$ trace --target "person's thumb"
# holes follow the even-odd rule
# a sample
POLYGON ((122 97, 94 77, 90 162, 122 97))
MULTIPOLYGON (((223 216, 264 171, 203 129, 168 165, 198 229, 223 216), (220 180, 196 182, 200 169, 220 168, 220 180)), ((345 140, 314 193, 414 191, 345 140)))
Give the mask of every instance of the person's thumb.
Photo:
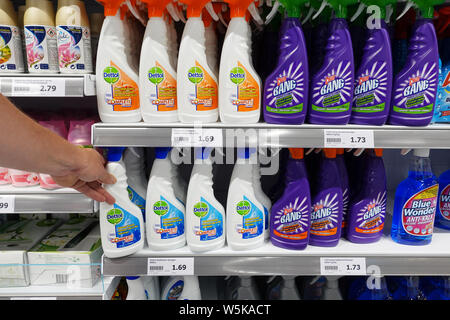
POLYGON ((117 180, 113 175, 109 173, 105 170, 103 172, 98 179, 98 181, 104 184, 114 184, 118 181, 117 180))

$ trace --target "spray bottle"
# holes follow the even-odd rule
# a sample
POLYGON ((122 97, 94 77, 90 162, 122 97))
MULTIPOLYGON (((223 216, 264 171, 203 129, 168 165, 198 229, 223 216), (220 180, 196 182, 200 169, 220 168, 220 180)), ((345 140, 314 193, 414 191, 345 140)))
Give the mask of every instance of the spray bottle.
POLYGON ((130 147, 125 150, 123 159, 127 173, 128 193, 131 201, 137 205, 141 210, 145 222, 145 214, 147 186, 147 180, 145 176, 145 172, 144 155, 143 148, 138 148, 130 147))
MULTIPOLYGON (((170 36, 167 23, 164 18, 164 9, 173 2, 170 0, 142 0, 148 4, 148 19, 141 50, 141 56, 139 70, 139 80, 141 111, 144 122, 155 123, 159 123, 178 122, 177 99, 177 82, 176 65, 172 64, 170 52, 171 42, 175 40, 170 36)), ((174 19, 179 19, 175 15, 174 19)))
POLYGON ((124 0, 100 0, 104 5, 105 13, 105 17, 100 35, 97 56, 96 73, 96 85, 99 116, 103 122, 139 122, 141 119, 139 92, 138 84, 139 80, 138 74, 130 60, 127 45, 129 34, 124 15, 121 15, 124 9, 119 9, 124 0))
POLYGON ((269 300, 301 300, 301 297, 295 281, 296 276, 272 276, 267 280, 268 286, 267 284, 266 299, 269 300))
POLYGON ((215 13, 209 0, 182 0, 181 2, 187 5, 187 15, 188 19, 184 29, 180 46, 177 71, 177 98, 179 117, 180 121, 184 123, 190 123, 199 122, 203 123, 216 122, 218 119, 218 81, 214 73, 208 63, 206 52, 206 47, 205 26, 201 17, 203 6, 207 9, 213 19, 217 21, 218 17, 215 13))
POLYGON ((340 175, 343 195, 342 229, 341 236, 345 236, 347 230, 348 218, 349 194, 350 194, 349 183, 349 178, 345 161, 344 154, 344 148, 336 148, 336 155, 337 163, 340 175))
POLYGON ((309 85, 309 73, 306 44, 300 20, 300 6, 309 0, 278 0, 285 6, 287 14, 283 21, 280 32, 279 55, 277 67, 268 77, 265 82, 263 107, 264 119, 267 123, 284 124, 301 124, 305 121, 308 103, 309 85))
POLYGON ((442 3, 442 0, 409 0, 415 2, 409 2, 404 11, 397 19, 401 18, 409 9, 414 4, 419 9, 421 17, 417 19, 413 29, 413 33, 409 42, 408 57, 405 65, 401 71, 396 75, 393 86, 393 94, 390 114, 389 119, 389 123, 395 125, 418 126, 427 126, 432 120, 437 91, 439 74, 439 56, 437 38, 433 22, 434 6, 442 3))
POLYGON ((435 226, 449 230, 450 230, 450 170, 447 170, 439 176, 439 190, 437 211, 436 215, 435 226))
POLYGON ((261 182, 261 170, 260 165, 258 160, 253 166, 253 184, 256 196, 259 202, 263 205, 265 218, 265 239, 268 239, 270 236, 269 224, 270 220, 269 216, 270 210, 271 212, 272 203, 270 199, 263 190, 261 182))
POLYGON ((351 122, 356 124, 375 125, 383 125, 387 120, 390 108, 393 72, 393 68, 391 44, 388 27, 386 21, 386 7, 396 4, 397 0, 384 0, 380 1, 370 0, 362 0, 362 3, 368 6, 373 5, 379 5, 381 15, 374 18, 370 26, 367 20, 368 28, 361 62, 355 76, 354 93, 351 122))
POLYGON ((257 22, 262 22, 258 14, 253 0, 225 0, 230 6, 230 15, 231 19, 226 33, 221 55, 219 75, 219 102, 220 120, 225 123, 233 123, 248 124, 258 122, 260 118, 261 88, 261 81, 253 66, 252 57, 252 48, 251 29, 245 17, 248 9, 257 22))
MULTIPOLYGON (((354 81, 354 61, 351 37, 346 19, 347 17, 347 6, 357 2, 357 0, 329 0, 323 2, 321 8, 324 8, 327 3, 333 7, 335 16, 331 21, 329 28, 329 36, 324 59, 322 66, 312 77, 310 91, 310 99, 309 122, 316 124, 347 124, 350 120, 353 97, 354 81)), ((318 16, 322 10, 319 10, 313 18, 318 16)))

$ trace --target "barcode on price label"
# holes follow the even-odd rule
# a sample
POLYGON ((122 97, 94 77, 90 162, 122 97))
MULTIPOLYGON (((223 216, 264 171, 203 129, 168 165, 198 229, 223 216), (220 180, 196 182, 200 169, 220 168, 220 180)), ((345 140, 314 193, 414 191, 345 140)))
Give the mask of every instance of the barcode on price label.
POLYGON ((324 129, 324 147, 327 148, 374 148, 374 135, 373 130, 334 130, 324 129))
POLYGON ((347 257, 343 258, 335 257, 320 257, 320 267, 321 275, 366 275, 366 258, 353 258, 347 257))
POLYGON ((0 213, 14 213, 15 211, 15 196, 13 195, 0 195, 0 213))
POLYGON ((188 258, 148 258, 147 273, 149 275, 159 276, 170 275, 194 275, 194 260, 193 256, 188 258))

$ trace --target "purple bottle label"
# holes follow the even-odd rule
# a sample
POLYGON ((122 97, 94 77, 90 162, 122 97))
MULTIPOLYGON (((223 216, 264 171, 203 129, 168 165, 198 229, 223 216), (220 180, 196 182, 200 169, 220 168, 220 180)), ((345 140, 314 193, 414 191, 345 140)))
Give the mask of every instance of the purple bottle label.
POLYGON ((440 212, 443 218, 447 220, 450 220, 450 184, 444 188, 440 194, 439 199, 439 206, 440 212))
POLYGON ((341 202, 343 198, 340 196, 341 190, 337 188, 333 188, 326 193, 319 194, 319 196, 315 198, 315 202, 313 202, 311 216, 311 229, 310 233, 311 235, 327 237, 336 235, 340 229, 339 228, 342 221, 342 216, 341 214, 342 206, 341 202))
POLYGON ((286 203, 286 205, 275 212, 271 212, 274 214, 273 233, 277 237, 288 240, 305 240, 308 236, 310 213, 308 197, 304 197, 301 201, 298 196, 292 204, 292 202, 286 203))
POLYGON ((386 191, 378 193, 376 198, 368 201, 363 201, 358 205, 353 208, 356 214, 354 225, 353 225, 355 233, 363 235, 372 235, 380 232, 383 230, 384 226, 386 207, 386 191))
POLYGON ((349 201, 349 189, 347 188, 346 187, 343 191, 343 211, 342 224, 342 228, 346 228, 347 226, 347 216, 349 201))

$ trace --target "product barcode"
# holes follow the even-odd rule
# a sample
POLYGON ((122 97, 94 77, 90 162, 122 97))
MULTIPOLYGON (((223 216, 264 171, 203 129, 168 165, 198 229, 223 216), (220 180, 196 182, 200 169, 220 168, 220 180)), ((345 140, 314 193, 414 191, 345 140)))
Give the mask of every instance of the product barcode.
POLYGON ((150 271, 160 271, 164 270, 164 267, 162 266, 149 266, 148 269, 150 271))
POLYGON ((68 274, 56 274, 56 283, 67 283, 68 279, 68 274))
POLYGON ((324 266, 324 269, 327 270, 338 270, 339 269, 338 266, 324 266))
POLYGON ((14 91, 17 92, 28 92, 30 91, 30 87, 16 87, 18 86, 14 87, 14 91))
POLYGON ((179 142, 184 142, 189 141, 191 140, 187 137, 176 137, 175 136, 174 141, 179 142))
POLYGON ((342 139, 340 138, 327 138, 327 143, 341 143, 342 139))

